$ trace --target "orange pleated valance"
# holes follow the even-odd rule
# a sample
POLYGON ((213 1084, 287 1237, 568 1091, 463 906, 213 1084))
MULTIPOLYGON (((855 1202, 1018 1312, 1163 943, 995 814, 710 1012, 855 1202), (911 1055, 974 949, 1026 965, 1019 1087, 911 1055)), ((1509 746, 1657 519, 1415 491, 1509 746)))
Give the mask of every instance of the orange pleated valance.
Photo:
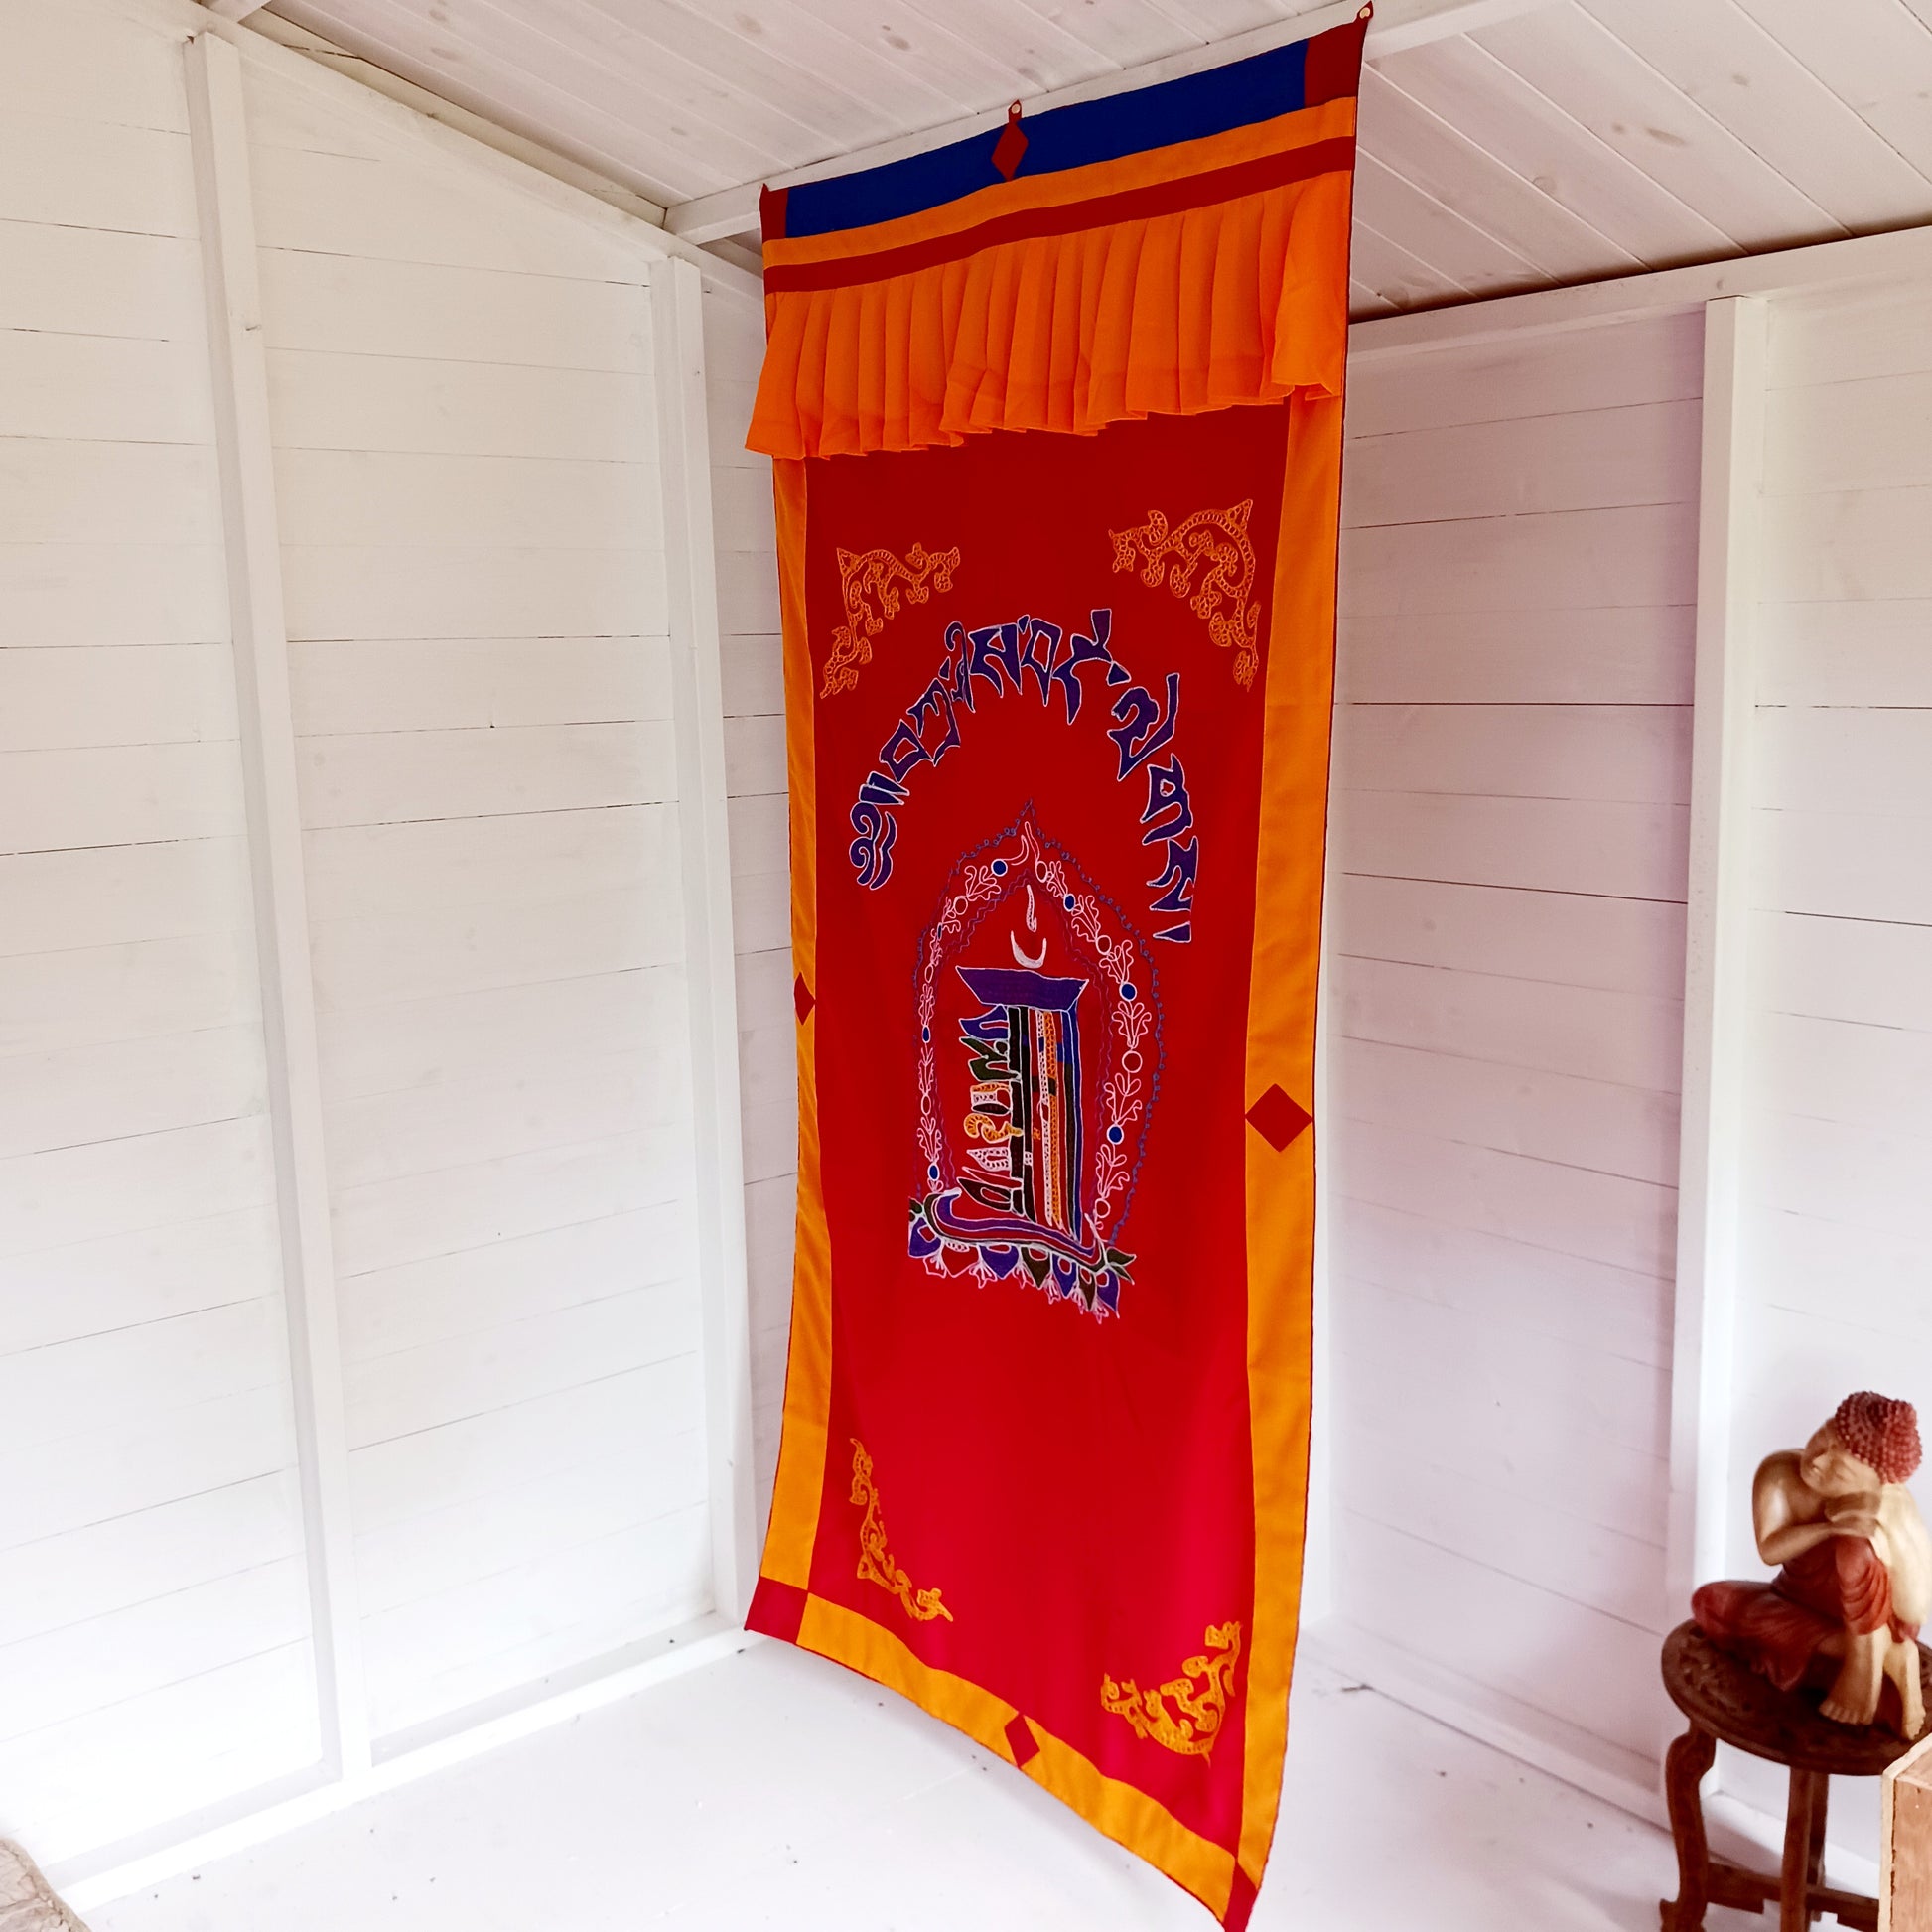
POLYGON ((1091 433, 1114 421, 1280 400, 1298 390, 1340 395, 1346 348, 1346 261, 1355 104, 1352 93, 1235 131, 1129 157, 997 184, 935 209, 805 238, 786 235, 784 196, 766 196, 767 353, 748 441, 752 448, 783 459, 918 449, 997 429, 1091 433))

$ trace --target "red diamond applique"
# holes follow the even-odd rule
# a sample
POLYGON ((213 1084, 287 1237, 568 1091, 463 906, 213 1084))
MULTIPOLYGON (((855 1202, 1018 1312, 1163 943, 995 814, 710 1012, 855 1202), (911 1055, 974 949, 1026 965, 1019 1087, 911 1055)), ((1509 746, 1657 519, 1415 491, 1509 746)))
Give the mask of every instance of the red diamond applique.
POLYGON ((1012 181, 1030 144, 1029 139, 1020 126, 1021 106, 1016 100, 1009 108, 1008 120, 993 149, 991 157, 994 166, 1005 180, 1012 181))
POLYGON ((1025 1717, 1017 1714, 1006 1726, 1004 1734, 1013 1754, 1015 1764, 1024 1767, 1031 1759, 1038 1754, 1039 1746, 1025 1717))
POLYGON ((1246 1119, 1278 1151, 1284 1150, 1311 1124, 1311 1115, 1296 1102, 1278 1085, 1271 1085, 1248 1110, 1246 1119))
POLYGON ((794 1002, 798 1023, 802 1026, 809 1016, 815 1005, 815 998, 800 974, 795 978, 793 992, 794 1002))

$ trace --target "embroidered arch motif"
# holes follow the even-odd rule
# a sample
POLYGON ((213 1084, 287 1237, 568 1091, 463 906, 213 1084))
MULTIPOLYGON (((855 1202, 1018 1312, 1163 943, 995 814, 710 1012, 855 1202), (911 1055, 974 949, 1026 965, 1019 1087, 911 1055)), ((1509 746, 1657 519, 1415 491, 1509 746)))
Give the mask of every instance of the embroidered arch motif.
POLYGON ((1164 512, 1151 510, 1147 523, 1125 531, 1112 531, 1115 572, 1136 569, 1145 585, 1158 588, 1165 574, 1169 589, 1208 623, 1210 637, 1217 646, 1234 649, 1234 675, 1243 689, 1251 688, 1258 664, 1258 605, 1251 601, 1257 563, 1247 530, 1254 503, 1247 498, 1225 510, 1201 509, 1172 529, 1164 512))
POLYGON ((820 695, 827 698, 857 687, 859 668, 872 660, 871 640, 901 608, 901 598, 923 605, 934 591, 949 591, 961 556, 958 546, 936 553, 915 542, 902 562, 886 548, 855 552, 840 548, 837 553, 846 622, 834 628, 834 647, 825 669, 820 695))
POLYGON ((859 1532, 860 1556, 857 1575, 898 1598, 907 1613, 917 1621, 953 1620, 952 1612, 943 1604, 939 1587, 914 1588, 907 1573, 894 1563, 883 1522, 879 1496, 873 1477, 873 1460, 857 1439, 853 1439, 853 1480, 850 1501, 863 1507, 864 1515, 859 1532))
POLYGON ((1203 1654, 1185 1659, 1181 1675, 1144 1693, 1132 1678, 1120 1683, 1103 1673, 1101 1700, 1104 1709, 1126 1719, 1137 1734, 1179 1754, 1209 1756, 1222 1726, 1231 1696, 1233 1678, 1241 1653, 1241 1624, 1236 1620, 1205 1629, 1203 1654))

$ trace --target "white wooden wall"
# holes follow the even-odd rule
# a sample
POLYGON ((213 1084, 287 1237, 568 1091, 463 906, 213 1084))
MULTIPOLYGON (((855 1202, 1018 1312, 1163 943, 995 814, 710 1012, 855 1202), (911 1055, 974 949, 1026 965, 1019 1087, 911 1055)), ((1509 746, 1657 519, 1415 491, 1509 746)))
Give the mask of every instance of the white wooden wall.
POLYGON ((358 1593, 372 1729, 387 1735, 622 1645, 645 1627, 704 1609, 709 1589, 675 767, 651 380, 648 263, 631 246, 398 143, 372 102, 366 122, 251 60, 247 80, 338 1280, 358 1593))
MULTIPOLYGON (((1749 1535, 1749 1480, 1763 1454, 1802 1440, 1848 1390, 1865 1385, 1931 1403, 1924 1167, 1932 1133, 1928 855, 1932 855, 1932 686, 1924 637, 1932 607, 1932 249, 1899 243, 1814 251, 1721 278, 1692 272, 1362 331, 1350 392, 1329 982, 1334 1618, 1322 1640, 1387 1688, 1628 1803, 1653 1810, 1658 1747, 1677 1725, 1656 1690, 1655 1638, 1685 1614, 1689 1572, 1762 1576, 1749 1535), (1719 1029, 1738 1028, 1735 1059, 1682 1048, 1692 670, 1715 652, 1744 694, 1740 727, 1698 782, 1732 842, 1699 860, 1744 882, 1734 932, 1716 870, 1699 887, 1732 952, 1718 974, 1719 1029), (1743 360, 1716 435, 1700 409, 1703 302, 1737 294, 1767 305, 1767 366, 1743 360), (1677 1284, 1678 1091, 1694 1077, 1709 1150, 1687 1149, 1683 1173, 1737 1172, 1737 1200, 1708 1196, 1721 1236, 1677 1284), (1728 466, 1700 531, 1700 471, 1728 466), (1673 1345, 1691 1379, 1672 1417, 1673 1345), (1695 605, 1734 565, 1729 597, 1695 605)), ((1775 1769, 1724 1754, 1717 1812, 1775 1845, 1784 1798, 1775 1769)), ((1875 1852, 1875 1794, 1849 1786, 1835 1801, 1833 1843, 1856 1858, 1875 1852)))
POLYGON ((0 1824, 55 1861, 310 1765, 320 1752, 277 1227, 195 191, 180 40, 78 9, 6 5, 0 18, 0 1824))
POLYGON ((743 447, 764 346, 761 305, 721 293, 705 310, 713 445, 739 1014, 758 1521, 761 1533, 774 1478, 788 1337, 796 1190, 796 1026, 792 990, 784 707, 770 462, 743 447))
POLYGON ((1336 1609, 1356 1628, 1454 1672, 1497 1709, 1521 1708, 1608 1761, 1650 1759, 1658 1736, 1655 1644, 1672 1621, 1663 1594, 1698 480, 1702 327, 1695 313, 1441 350, 1356 371, 1349 394, 1330 903, 1328 1162, 1336 1609))
MULTIPOLYGON (((1751 755, 1752 843, 1744 1200, 1730 1421, 1731 1566, 1751 1562, 1742 1498, 1756 1462, 1770 1448, 1802 1441, 1850 1389, 1868 1387, 1916 1400, 1932 1421, 1932 1261, 1925 1234, 1932 1187, 1932 274, 1875 288, 1821 291, 1772 305, 1764 430, 1764 521, 1754 644, 1756 716, 1751 755)), ((1840 1791, 1841 1834, 1875 1858, 1876 1797, 1854 1787, 1840 1791)), ((1742 1759, 1725 1768, 1727 1785, 1769 1808, 1776 1796, 1742 1759)), ((1932 1480, 1914 1486, 1932 1508, 1932 1480)))
MULTIPOLYGON (((189 49, 207 17, 179 0, 0 1, 0 1826, 70 1877, 367 1767, 424 1743, 723 1627, 731 1588, 731 1372, 712 1346, 738 1232, 706 1225, 694 1003, 707 965, 687 895, 706 866, 702 719, 711 555, 699 586, 667 547, 666 475, 709 476, 702 415, 667 433, 660 401, 702 349, 660 367, 671 267, 646 228, 274 47, 189 49), (219 211, 239 375, 212 368, 207 264, 219 211), (230 580, 274 592, 247 622, 262 697, 239 671, 230 580), (300 957, 264 952, 256 906, 295 907, 300 957), (300 1287, 284 1270, 306 1173, 316 1184, 300 1287)), ((754 637, 770 598, 769 521, 750 473, 720 472, 719 526, 756 569, 727 573, 726 622, 754 637)), ((715 270, 727 398, 746 409, 744 278, 715 270)))

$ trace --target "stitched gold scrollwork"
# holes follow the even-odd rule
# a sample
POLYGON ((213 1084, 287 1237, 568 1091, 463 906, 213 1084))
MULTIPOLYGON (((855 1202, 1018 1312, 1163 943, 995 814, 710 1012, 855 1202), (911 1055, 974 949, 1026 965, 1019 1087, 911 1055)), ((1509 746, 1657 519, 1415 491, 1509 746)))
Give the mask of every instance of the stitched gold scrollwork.
POLYGON ((902 599, 924 604, 934 590, 944 592, 951 588, 951 573, 958 567, 961 553, 957 547, 936 553, 915 542, 902 561, 886 548, 857 553, 841 548, 837 553, 846 622, 834 628, 834 647, 826 666, 820 694, 825 698, 856 687, 859 668, 872 660, 871 640, 900 609, 902 599))
POLYGON ((857 1574, 862 1580, 874 1583, 898 1598, 909 1615, 922 1622, 940 1618, 953 1621, 952 1612, 944 1606, 938 1587, 915 1590, 906 1572, 898 1568, 892 1557, 882 1519, 879 1494, 873 1478, 873 1460, 857 1439, 851 1439, 854 1452, 851 1501, 865 1509, 859 1535, 860 1557, 857 1574))
POLYGON ((1217 646, 1233 649, 1235 679, 1245 689, 1251 686, 1258 663, 1258 606, 1251 601, 1257 560, 1247 531, 1254 501, 1246 499, 1225 510, 1202 509, 1171 528, 1164 512, 1152 510, 1146 523, 1126 531, 1111 531, 1115 572, 1139 568, 1142 583, 1154 589, 1166 578, 1169 589, 1208 623, 1210 637, 1217 646))
POLYGON ((1104 1710, 1124 1717, 1138 1734, 1178 1753, 1208 1756, 1224 1722, 1235 1671, 1241 1652, 1241 1624, 1231 1621, 1204 1631, 1205 1653, 1185 1659, 1180 1676, 1163 1683, 1157 1690, 1141 1691, 1133 1678, 1119 1683, 1103 1673, 1101 1700, 1104 1710))

